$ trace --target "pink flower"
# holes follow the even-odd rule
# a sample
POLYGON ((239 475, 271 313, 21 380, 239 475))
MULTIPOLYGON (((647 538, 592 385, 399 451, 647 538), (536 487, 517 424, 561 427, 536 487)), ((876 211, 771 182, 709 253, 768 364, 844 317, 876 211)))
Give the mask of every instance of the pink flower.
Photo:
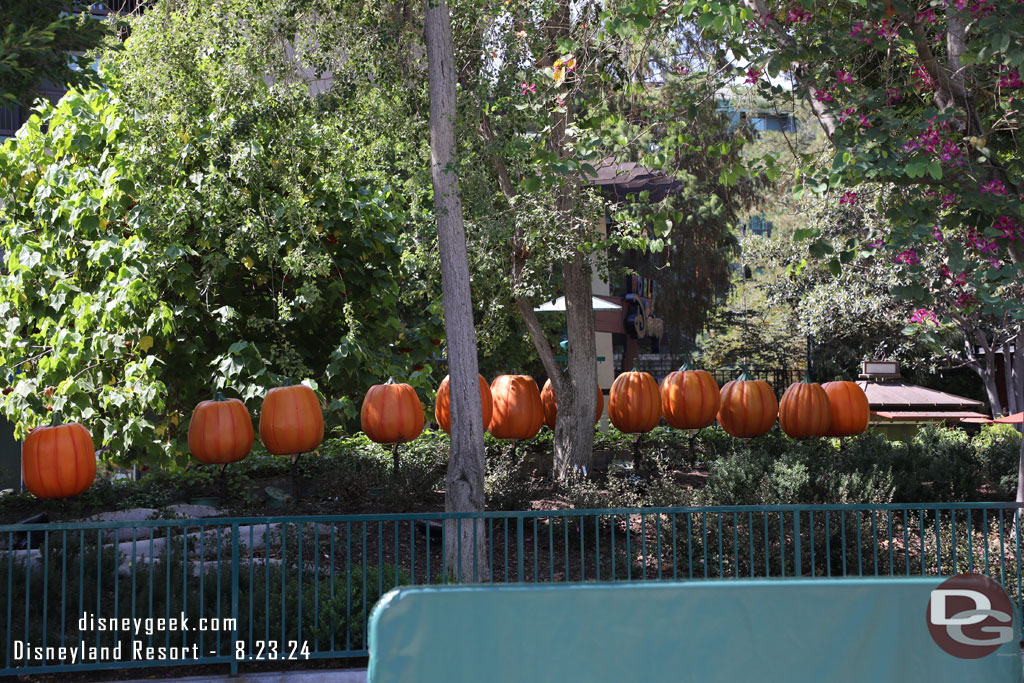
POLYGON ((898 89, 893 88, 891 89, 887 89, 885 93, 888 99, 888 104, 894 104, 902 100, 903 98, 898 89))
POLYGON ((762 73, 762 69, 752 68, 746 72, 745 84, 756 84, 758 81, 762 73))
POLYGON ((840 70, 835 72, 836 79, 838 84, 851 84, 854 82, 852 77, 850 73, 844 70, 840 70))
POLYGON ((1003 183, 998 179, 994 179, 989 182, 982 184, 979 189, 979 193, 991 192, 996 195, 1005 195, 1009 193, 1003 183))
POLYGON ((957 199, 956 195, 952 193, 942 196, 942 208, 950 208, 956 203, 957 199))
POLYGON ((920 260, 914 249, 911 249, 900 252, 894 259, 894 263, 904 263, 911 266, 920 264, 920 260))
POLYGON ((865 246, 871 249, 877 249, 881 247, 885 242, 881 239, 878 239, 867 242, 865 246))
POLYGON ((910 323, 923 323, 930 322, 937 325, 938 323, 938 319, 936 314, 928 309, 921 308, 916 310, 915 310, 910 318, 910 323))
POLYGON ((833 102, 834 100, 833 96, 826 91, 822 90, 816 90, 814 93, 814 97, 817 101, 822 102, 833 102))
POLYGON ((933 226, 932 231, 932 236, 936 241, 940 242, 944 241, 944 236, 942 230, 937 226, 933 226))
POLYGON ((1020 88, 1024 87, 1024 83, 1020 77, 1018 71, 1012 70, 1001 77, 998 84, 998 87, 1003 88, 1020 88))
POLYGON ((956 144, 951 141, 943 141, 941 148, 940 159, 955 166, 960 166, 964 165, 963 154, 956 144))
POLYGON ((856 205, 858 198, 858 194, 852 191, 844 192, 840 199, 839 204, 842 205, 847 204, 851 206, 856 205))
POLYGON ((536 83, 522 83, 520 87, 521 87, 522 92, 520 93, 524 96, 530 93, 536 93, 536 83))
POLYGON ((891 40, 897 37, 897 28, 895 24, 889 20, 884 20, 876 27, 876 35, 886 39, 891 40))
POLYGON ((918 83, 920 87, 927 89, 934 89, 935 85, 935 81, 924 66, 919 64, 913 71, 913 77, 918 83))
POLYGON ((868 119, 864 114, 859 114, 859 121, 861 128, 870 128, 871 125, 868 119))
POLYGON ((956 301, 956 305, 961 309, 973 304, 975 301, 974 295, 967 293, 962 293, 957 297, 956 301))
POLYGON ((686 67, 682 66, 676 66, 672 67, 672 71, 676 73, 684 76, 690 74, 690 69, 686 67))
POLYGON ((929 9, 924 10, 917 13, 916 18, 917 23, 921 24, 926 23, 933 23, 937 20, 933 9, 929 8, 929 9))
POLYGON ((789 10, 786 17, 786 21, 796 23, 807 24, 811 19, 811 15, 809 11, 798 7, 789 10))
POLYGON ((1017 224, 1010 216, 1005 215, 997 217, 993 227, 1001 231, 1001 237, 1010 241, 1014 241, 1018 237, 1024 237, 1021 225, 1017 224))
POLYGON ((973 18, 977 19, 988 15, 995 11, 995 8, 988 4, 987 0, 979 0, 970 6, 969 11, 973 18))

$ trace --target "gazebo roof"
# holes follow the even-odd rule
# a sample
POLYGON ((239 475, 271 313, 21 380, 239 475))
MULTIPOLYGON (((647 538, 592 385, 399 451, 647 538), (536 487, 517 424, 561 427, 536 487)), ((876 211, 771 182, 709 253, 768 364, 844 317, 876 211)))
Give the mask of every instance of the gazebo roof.
POLYGON ((871 411, 911 411, 933 413, 942 413, 973 412, 985 404, 980 401, 898 381, 876 382, 862 380, 857 382, 866 393, 871 411))
POLYGON ((612 159, 606 159, 601 165, 596 167, 597 175, 586 177, 590 183, 599 187, 606 198, 616 202, 625 201, 629 195, 636 195, 646 190, 649 194, 649 201, 654 202, 660 201, 670 194, 677 192, 681 189, 681 184, 676 178, 659 171, 653 171, 634 162, 615 163, 612 159))

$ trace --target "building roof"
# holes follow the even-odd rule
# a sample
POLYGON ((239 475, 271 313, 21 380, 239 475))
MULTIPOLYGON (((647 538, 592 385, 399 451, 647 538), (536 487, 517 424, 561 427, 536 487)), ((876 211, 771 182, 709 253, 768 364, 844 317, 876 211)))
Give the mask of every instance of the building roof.
POLYGON ((616 163, 608 158, 601 165, 596 167, 597 175, 586 177, 592 184, 598 186, 606 198, 616 202, 625 201, 629 195, 636 195, 646 190, 649 194, 649 201, 654 202, 660 201, 670 194, 677 192, 681 189, 681 183, 675 178, 663 172, 650 170, 634 162, 616 163))
MULTIPOLYGON (((912 411, 941 412, 972 411, 984 406, 983 402, 903 382, 882 382, 860 381, 858 383, 865 392, 872 411, 912 411)), ((976 413, 970 416, 980 415, 976 413)))
POLYGON ((910 420, 912 421, 927 420, 957 419, 962 421, 973 422, 980 420, 985 420, 986 416, 980 413, 968 411, 876 411, 872 410, 871 415, 892 420, 910 420))

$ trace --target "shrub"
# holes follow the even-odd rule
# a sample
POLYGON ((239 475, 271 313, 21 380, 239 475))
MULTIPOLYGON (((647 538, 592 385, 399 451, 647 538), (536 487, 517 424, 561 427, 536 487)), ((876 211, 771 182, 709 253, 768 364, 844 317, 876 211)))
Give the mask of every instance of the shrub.
POLYGON ((979 462, 966 434, 962 429, 947 428, 937 425, 927 425, 920 430, 910 445, 911 450, 917 448, 923 451, 918 457, 919 469, 915 474, 918 480, 924 481, 929 494, 927 499, 941 501, 963 501, 975 498, 981 483, 979 462))
POLYGON ((993 486, 995 493, 1002 498, 1011 498, 1016 492, 1021 442, 1021 434, 1014 426, 1007 424, 984 425, 980 432, 974 436, 972 443, 977 459, 980 464, 982 478, 993 486))
POLYGON ((484 484, 487 509, 495 510, 522 510, 528 508, 531 500, 532 488, 529 476, 525 471, 522 461, 513 462, 511 448, 488 457, 484 484))

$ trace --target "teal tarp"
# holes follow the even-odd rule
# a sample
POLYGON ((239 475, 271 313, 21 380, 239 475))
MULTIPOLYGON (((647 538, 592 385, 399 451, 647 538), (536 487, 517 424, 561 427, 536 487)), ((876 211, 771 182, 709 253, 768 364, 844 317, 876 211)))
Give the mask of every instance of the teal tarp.
POLYGON ((941 650, 930 637, 925 620, 930 591, 943 581, 939 578, 888 579, 798 579, 589 584, 420 587, 398 588, 382 598, 371 615, 369 681, 373 683, 428 681, 467 683, 687 681, 728 683, 818 681, 831 683, 896 681, 1021 682, 1020 615, 1014 615, 1015 639, 990 656, 972 660, 957 659, 941 650))

